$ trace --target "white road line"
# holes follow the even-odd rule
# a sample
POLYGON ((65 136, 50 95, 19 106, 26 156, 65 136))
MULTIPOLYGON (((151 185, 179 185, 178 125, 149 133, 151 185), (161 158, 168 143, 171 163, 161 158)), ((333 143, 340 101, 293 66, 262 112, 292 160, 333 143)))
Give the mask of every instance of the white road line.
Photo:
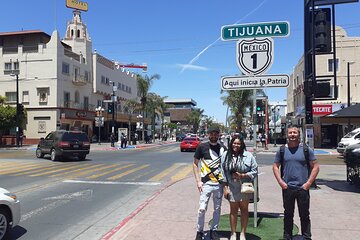
POLYGON ((55 209, 56 208, 60 206, 64 205, 69 202, 71 201, 69 200, 58 200, 54 202, 46 205, 44 206, 29 212, 30 213, 25 214, 21 216, 21 220, 19 221, 25 221, 30 218, 36 215, 38 215, 47 210, 55 209))
POLYGON ((148 185, 150 186, 159 185, 162 183, 158 182, 123 182, 105 181, 92 181, 74 180, 65 180, 62 182, 67 183, 79 183, 96 184, 113 185, 148 185))

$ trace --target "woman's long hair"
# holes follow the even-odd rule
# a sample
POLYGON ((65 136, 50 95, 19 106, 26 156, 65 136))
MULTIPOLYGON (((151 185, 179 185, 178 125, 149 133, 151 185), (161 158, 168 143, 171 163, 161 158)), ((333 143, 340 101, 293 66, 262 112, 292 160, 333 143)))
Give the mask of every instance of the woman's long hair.
POLYGON ((225 160, 223 164, 223 169, 230 172, 233 170, 232 160, 232 156, 234 155, 233 146, 234 141, 237 139, 239 140, 241 144, 240 146, 240 150, 239 154, 241 157, 246 149, 246 146, 243 139, 240 135, 235 135, 231 140, 228 147, 227 154, 225 158, 225 160))

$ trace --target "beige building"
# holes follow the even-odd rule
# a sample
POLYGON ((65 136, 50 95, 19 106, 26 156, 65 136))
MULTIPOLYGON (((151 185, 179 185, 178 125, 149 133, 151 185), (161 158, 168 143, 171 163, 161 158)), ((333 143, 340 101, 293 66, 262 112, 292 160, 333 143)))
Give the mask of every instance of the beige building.
MULTIPOLYGON (((133 73, 116 68, 116 63, 92 51, 92 42, 86 26, 82 21, 80 11, 75 10, 72 20, 68 23, 64 39, 60 39, 59 34, 56 30, 50 35, 38 30, 0 33, 0 96, 6 96, 8 105, 16 106, 16 77, 10 75, 14 69, 19 70, 19 93, 19 102, 23 104, 27 112, 27 120, 24 133, 28 142, 36 142, 40 137, 44 137, 51 131, 58 129, 72 129, 83 130, 91 137, 94 133, 94 127, 95 107, 100 106, 104 107, 105 124, 102 128, 103 138, 107 138, 111 125, 112 115, 106 113, 107 105, 104 101, 106 99, 110 100, 113 90, 116 96, 117 110, 115 115, 116 127, 128 127, 129 116, 123 113, 122 102, 127 99, 137 99, 137 90, 136 77, 133 73)), ((131 123, 135 129, 136 115, 131 123)))
MULTIPOLYGON (((346 31, 340 27, 336 27, 336 60, 334 65, 333 55, 328 54, 316 56, 316 72, 317 76, 332 75, 335 66, 337 76, 338 98, 335 100, 317 101, 313 101, 314 135, 314 143, 315 147, 335 147, 337 143, 347 129, 347 123, 343 123, 339 122, 335 123, 325 123, 321 122, 321 117, 347 107, 348 95, 350 94, 350 103, 351 105, 360 103, 360 37, 348 37, 346 31), (348 79, 350 79, 350 93, 348 91, 348 79), (350 67, 350 75, 348 71, 348 64, 350 67)), ((302 57, 294 68, 291 78, 290 84, 287 91, 288 113, 288 118, 294 123, 304 125, 305 121, 305 96, 303 92, 304 84, 304 58, 302 57)), ((333 78, 329 78, 331 81, 331 93, 334 97, 335 88, 333 78)))

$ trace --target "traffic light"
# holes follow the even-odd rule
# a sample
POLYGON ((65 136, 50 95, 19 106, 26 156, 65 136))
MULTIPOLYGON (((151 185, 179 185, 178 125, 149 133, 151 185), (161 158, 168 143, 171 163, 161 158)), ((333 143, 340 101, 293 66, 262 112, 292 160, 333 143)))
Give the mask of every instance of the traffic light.
POLYGON ((111 101, 109 104, 108 102, 108 107, 107 112, 110 114, 112 114, 114 110, 114 105, 111 101))
POLYGON ((256 102, 256 110, 257 114, 260 113, 262 113, 264 110, 264 103, 262 99, 257 99, 256 102))
POLYGON ((319 53, 330 53, 331 51, 331 12, 330 8, 318 8, 320 9, 315 9, 313 13, 314 15, 314 22, 313 24, 315 45, 314 47, 316 52, 319 53))
POLYGON ((24 109, 24 108, 23 104, 18 104, 18 109, 19 115, 24 115, 25 114, 24 109))

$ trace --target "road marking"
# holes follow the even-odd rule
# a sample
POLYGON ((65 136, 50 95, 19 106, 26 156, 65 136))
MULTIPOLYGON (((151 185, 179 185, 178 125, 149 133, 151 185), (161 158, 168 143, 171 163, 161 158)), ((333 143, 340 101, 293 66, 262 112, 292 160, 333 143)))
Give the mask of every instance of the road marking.
POLYGON ((35 173, 44 171, 45 170, 52 170, 52 169, 60 167, 59 165, 53 165, 44 167, 39 166, 39 168, 31 169, 25 169, 19 173, 12 175, 15 176, 19 176, 27 174, 27 175, 35 173))
POLYGON ((67 183, 79 183, 96 184, 113 185, 147 185, 152 186, 159 185, 162 183, 158 182, 123 182, 105 181, 92 181, 74 180, 65 180, 62 182, 67 183))
POLYGON ((34 169, 41 168, 41 165, 39 164, 29 164, 31 165, 24 166, 20 166, 16 168, 12 169, 1 170, 0 173, 1 174, 9 174, 16 173, 28 170, 34 169))
POLYGON ((172 177, 171 178, 172 181, 177 181, 186 177, 189 173, 193 171, 193 165, 191 165, 193 164, 189 165, 184 168, 172 177))
POLYGON ((70 175, 69 177, 74 178, 81 176, 83 176, 93 172, 96 171, 102 170, 115 167, 116 166, 118 166, 118 164, 114 164, 110 165, 105 165, 105 166, 93 169, 88 169, 90 170, 83 171, 74 175, 70 175))
POLYGON ((94 165, 90 165, 90 166, 88 165, 85 167, 78 168, 78 169, 63 173, 56 174, 52 175, 49 176, 51 177, 58 177, 64 175, 66 175, 78 172, 85 170, 96 168, 100 167, 101 166, 106 165, 104 164, 98 164, 94 165))
POLYGON ((122 177, 137 171, 148 167, 150 166, 149 164, 145 164, 145 165, 135 168, 120 174, 112 176, 112 177, 107 178, 107 180, 116 180, 122 177))
POLYGON ((172 166, 166 169, 153 177, 148 180, 151 181, 159 181, 167 175, 171 173, 173 171, 180 167, 182 165, 177 164, 173 164, 172 166))
POLYGON ((68 200, 77 199, 81 200, 85 199, 89 199, 91 198, 93 194, 93 190, 91 189, 86 189, 81 191, 72 193, 68 193, 56 196, 44 198, 41 200, 68 200))
POLYGON ((117 168, 115 168, 111 170, 97 174, 92 175, 88 177, 85 178, 87 179, 95 179, 99 177, 103 176, 116 171, 129 167, 135 165, 133 164, 128 164, 117 168))
POLYGON ((43 206, 28 213, 21 216, 21 222, 25 221, 30 218, 36 215, 38 215, 47 210, 51 210, 63 205, 71 201, 69 200, 58 200, 54 202, 43 206))
MULTIPOLYGON (((66 170, 77 168, 80 166, 78 165, 71 165, 73 166, 69 166, 61 167, 51 171, 48 171, 44 172, 31 175, 30 176, 34 177, 38 176, 42 176, 54 173, 60 172, 66 170)), ((90 164, 86 164, 87 166, 91 166, 90 164)))

